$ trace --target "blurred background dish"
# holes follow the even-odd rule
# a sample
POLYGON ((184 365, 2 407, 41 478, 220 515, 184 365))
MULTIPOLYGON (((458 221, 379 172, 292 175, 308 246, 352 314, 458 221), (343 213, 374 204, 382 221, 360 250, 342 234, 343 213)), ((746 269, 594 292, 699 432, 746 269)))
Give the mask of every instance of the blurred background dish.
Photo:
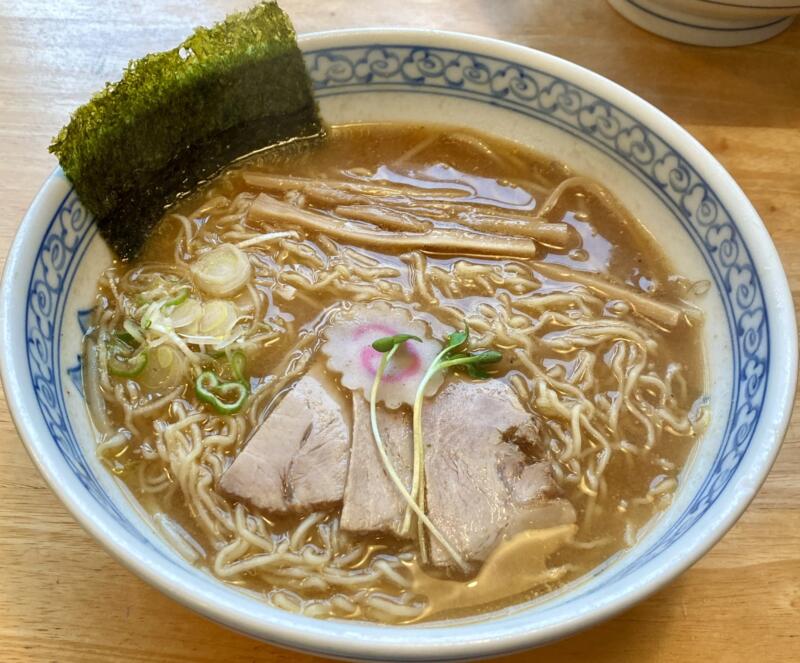
POLYGON ((788 28, 800 10, 800 3, 789 0, 608 0, 610 5, 626 18, 643 29, 675 41, 704 46, 727 47, 757 43, 773 37, 788 28))

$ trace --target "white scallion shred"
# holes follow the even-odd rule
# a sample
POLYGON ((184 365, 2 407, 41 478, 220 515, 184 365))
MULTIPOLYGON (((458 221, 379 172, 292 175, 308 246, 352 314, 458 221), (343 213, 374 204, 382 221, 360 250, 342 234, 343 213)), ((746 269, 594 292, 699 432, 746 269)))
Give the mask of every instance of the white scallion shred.
POLYGON ((238 242, 236 246, 240 248, 244 248, 261 244, 268 243, 275 240, 282 239, 299 239, 299 235, 294 231, 280 231, 282 232, 277 232, 261 234, 243 241, 238 242))

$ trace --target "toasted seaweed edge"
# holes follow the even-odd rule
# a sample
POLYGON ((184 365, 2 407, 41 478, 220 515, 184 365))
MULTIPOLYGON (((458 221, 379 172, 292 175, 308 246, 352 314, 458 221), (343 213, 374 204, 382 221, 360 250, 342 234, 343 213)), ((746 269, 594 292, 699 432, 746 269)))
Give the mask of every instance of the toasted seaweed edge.
POLYGON ((121 80, 108 85, 77 110, 50 146, 85 206, 95 215, 101 232, 121 259, 135 258, 169 203, 240 156, 287 140, 320 134, 321 124, 294 29, 285 13, 273 2, 262 2, 248 11, 232 15, 210 28, 199 28, 175 49, 149 55, 128 65, 121 80))

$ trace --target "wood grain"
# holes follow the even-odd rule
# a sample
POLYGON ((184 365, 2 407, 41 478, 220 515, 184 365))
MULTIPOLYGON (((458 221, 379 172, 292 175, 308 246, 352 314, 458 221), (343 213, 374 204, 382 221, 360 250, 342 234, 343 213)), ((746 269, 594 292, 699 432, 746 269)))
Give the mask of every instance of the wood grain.
MULTIPOLYGON (((743 48, 712 50, 675 44, 636 29, 598 0, 451 0, 437 3, 424 0, 357 2, 349 0, 283 0, 300 32, 359 26, 437 27, 503 38, 545 50, 587 66, 635 91, 687 127, 734 175, 764 219, 781 253, 796 299, 800 289, 800 23, 766 43, 743 48)), ((262 644, 209 623, 149 587, 110 558, 73 520, 48 489, 28 459, 1 398, 0 419, 0 662, 43 661, 71 662, 128 661, 318 661, 262 644)), ((665 589, 616 618, 572 638, 508 661, 644 661, 800 661, 800 422, 795 416, 777 463, 760 494, 733 530, 701 561, 665 589)), ((222 18, 229 11, 246 7, 249 2, 154 0, 149 2, 77 0, 5 0, 0 7, 0 249, 3 258, 28 203, 56 161, 45 151, 50 138, 67 119, 70 111, 107 80, 115 79, 128 59, 177 43, 193 26, 222 18)))

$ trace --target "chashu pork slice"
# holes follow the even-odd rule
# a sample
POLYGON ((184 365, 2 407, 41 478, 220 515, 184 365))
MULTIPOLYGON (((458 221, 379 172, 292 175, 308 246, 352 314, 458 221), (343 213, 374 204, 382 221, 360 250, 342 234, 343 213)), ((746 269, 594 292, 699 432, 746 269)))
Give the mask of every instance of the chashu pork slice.
MULTIPOLYGON (((342 529, 358 532, 386 532, 401 536, 401 529, 406 503, 386 472, 373 438, 370 420, 369 404, 357 391, 353 396, 353 420, 351 458, 348 474, 341 517, 342 529)), ((381 407, 378 411, 378 424, 387 453, 398 475, 406 487, 410 489, 412 458, 412 438, 411 415, 407 409, 389 410, 381 407)))
POLYGON ((243 499, 257 507, 274 512, 306 512, 342 500, 350 457, 350 430, 349 419, 334 386, 321 377, 308 373, 289 389, 265 421, 256 431, 220 480, 220 486, 225 492, 243 499))
MULTIPOLYGON (((482 382, 453 381, 427 403, 423 418, 425 453, 427 512, 431 520, 466 561, 482 561, 505 538, 527 529, 538 529, 573 523, 576 517, 574 509, 568 501, 557 497, 558 493, 549 462, 531 462, 523 448, 535 447, 539 424, 534 416, 524 410, 513 390, 498 380, 482 382)), ((440 566, 453 565, 453 561, 436 539, 431 539, 431 562, 440 566)))

